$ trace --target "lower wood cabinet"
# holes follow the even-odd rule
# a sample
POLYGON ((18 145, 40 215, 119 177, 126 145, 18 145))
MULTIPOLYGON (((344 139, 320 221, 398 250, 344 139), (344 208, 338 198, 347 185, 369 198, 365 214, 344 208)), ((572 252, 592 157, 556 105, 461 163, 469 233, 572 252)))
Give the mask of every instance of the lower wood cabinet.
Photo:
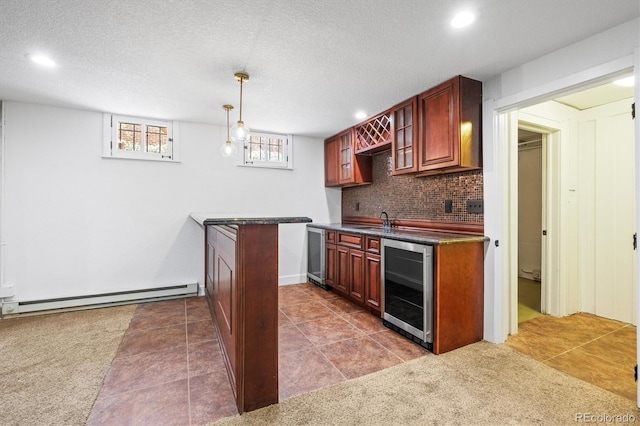
POLYGON ((278 264, 277 260, 278 244, 278 224, 270 225, 206 226, 205 239, 205 293, 220 339, 220 345, 239 413, 278 403, 278 264))
POLYGON ((381 309, 381 259, 380 255, 371 253, 365 253, 365 302, 367 306, 375 310, 380 311, 381 309))
POLYGON ((349 253, 350 249, 346 247, 341 246, 337 246, 337 280, 335 283, 334 289, 338 292, 346 296, 350 295, 350 272, 349 253))
MULTIPOLYGON (((440 354, 482 340, 483 335, 484 281, 484 241, 452 244, 436 244, 434 250, 433 281, 433 354, 440 354)), ((381 240, 377 237, 328 230, 326 240, 326 283, 337 293, 348 299, 368 308, 380 317, 382 313, 381 240)))
POLYGON ((332 232, 331 237, 327 232, 326 255, 325 259, 326 265, 326 283, 338 293, 351 300, 379 312, 381 308, 381 276, 380 272, 379 239, 367 237, 366 246, 363 250, 364 236, 352 234, 332 232), (329 243, 330 239, 338 244, 329 243))
POLYGON ((349 273, 349 294, 352 299, 362 303, 364 303, 366 282, 365 281, 364 254, 363 251, 351 249, 349 251, 349 263, 348 267, 349 273))
POLYGON ((325 248, 326 251, 325 256, 325 281, 328 286, 335 288, 337 280, 337 245, 327 242, 325 248))
POLYGON ((484 296, 484 242, 471 242, 456 244, 440 244, 435 247, 433 292, 434 302, 433 331, 433 353, 438 354, 447 352, 478 341, 482 340, 483 336, 484 296))

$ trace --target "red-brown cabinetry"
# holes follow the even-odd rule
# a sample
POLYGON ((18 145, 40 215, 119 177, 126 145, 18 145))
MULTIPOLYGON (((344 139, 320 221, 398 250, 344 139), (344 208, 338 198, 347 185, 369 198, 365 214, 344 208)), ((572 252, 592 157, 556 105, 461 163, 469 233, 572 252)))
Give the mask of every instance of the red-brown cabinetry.
POLYGON ((416 145, 418 140, 417 112, 418 108, 417 97, 414 96, 406 101, 392 108, 392 148, 393 174, 397 175, 416 172, 418 169, 418 150, 416 145))
POLYGON ((352 186, 372 182, 372 154, 390 148, 393 162, 392 175, 413 174, 420 176, 482 169, 481 113, 482 107, 482 82, 462 76, 456 76, 369 119, 326 140, 325 145, 325 186, 352 186))
POLYGON ((205 226, 205 258, 206 296, 215 326, 218 331, 223 357, 239 412, 249 411, 278 402, 278 274, 277 249, 278 225, 273 225, 205 226))
POLYGON ((391 126, 392 119, 391 116, 391 111, 385 111, 354 127, 355 139, 355 148, 357 154, 365 153, 369 155, 373 153, 389 149, 393 137, 391 126))
POLYGON ((372 183, 372 157, 369 155, 355 155, 354 129, 351 128, 337 135, 325 140, 325 186, 343 186, 345 187, 372 183))
POLYGON ((336 244, 330 243, 328 236, 326 246, 326 283, 340 294, 358 303, 369 307, 376 311, 380 311, 380 295, 381 289, 380 272, 379 239, 356 234, 329 231, 327 235, 331 234, 336 236, 336 244))
POLYGON ((418 150, 419 154, 418 171, 427 174, 431 174, 479 169, 482 167, 481 136, 481 119, 482 83, 462 76, 458 76, 418 95, 419 135, 419 143, 418 150))
POLYGON ((329 139, 325 140, 324 152, 325 158, 325 186, 330 187, 335 186, 339 186, 338 171, 338 139, 334 137, 329 139))

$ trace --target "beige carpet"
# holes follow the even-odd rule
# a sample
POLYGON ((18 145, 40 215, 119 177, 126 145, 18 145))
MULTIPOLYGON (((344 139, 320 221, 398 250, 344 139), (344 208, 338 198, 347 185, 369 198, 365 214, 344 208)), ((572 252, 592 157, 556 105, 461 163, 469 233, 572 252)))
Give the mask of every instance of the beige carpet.
POLYGON ((0 320, 0 425, 84 425, 119 345, 133 315, 136 305, 7 319, 0 320))
MULTIPOLYGON (((279 404, 219 421, 214 425, 447 425, 455 424, 476 425, 572 425, 586 422, 576 422, 576 415, 583 413, 594 415, 632 415, 638 422, 640 414, 634 402, 559 372, 501 345, 480 342, 443 355, 423 357, 382 371, 320 390, 288 399, 279 404)), ((598 418, 590 418, 592 424, 598 418)))

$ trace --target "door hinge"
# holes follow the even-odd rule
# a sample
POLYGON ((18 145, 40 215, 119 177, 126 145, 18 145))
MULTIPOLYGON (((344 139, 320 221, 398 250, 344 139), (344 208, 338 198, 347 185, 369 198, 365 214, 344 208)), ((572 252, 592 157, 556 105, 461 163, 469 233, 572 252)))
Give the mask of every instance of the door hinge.
POLYGON ((547 235, 547 231, 545 230, 543 230, 542 233, 543 236, 546 236, 547 235))
POLYGON ((635 119, 635 103, 636 102, 632 103, 632 119, 635 119))
POLYGON ((633 238, 633 249, 636 250, 637 248, 637 233, 634 233, 633 238))

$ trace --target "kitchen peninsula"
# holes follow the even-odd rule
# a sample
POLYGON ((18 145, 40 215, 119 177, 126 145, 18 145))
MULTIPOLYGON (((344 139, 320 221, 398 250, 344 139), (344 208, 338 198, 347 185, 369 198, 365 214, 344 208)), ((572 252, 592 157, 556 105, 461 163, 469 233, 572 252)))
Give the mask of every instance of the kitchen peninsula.
POLYGON ((218 331, 220 344, 239 413, 278 403, 278 225, 286 223, 308 223, 312 220, 307 217, 259 217, 247 215, 230 215, 192 213, 190 217, 203 227, 205 238, 205 293, 214 323, 218 331))

